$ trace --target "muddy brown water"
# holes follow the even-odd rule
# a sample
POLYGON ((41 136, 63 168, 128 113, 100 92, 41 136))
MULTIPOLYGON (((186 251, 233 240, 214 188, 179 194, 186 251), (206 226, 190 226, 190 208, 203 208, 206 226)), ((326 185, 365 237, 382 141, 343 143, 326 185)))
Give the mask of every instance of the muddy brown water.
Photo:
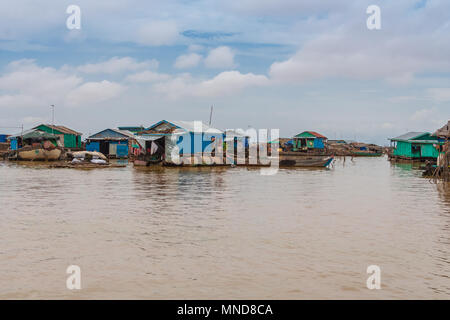
POLYGON ((283 169, 273 176, 260 175, 259 170, 242 168, 136 169, 131 166, 99 170, 49 169, 44 166, 0 162, 0 299, 88 299, 92 298, 183 299, 335 299, 415 299, 450 299, 450 185, 432 183, 420 177, 421 172, 407 164, 391 164, 384 158, 348 158, 345 162, 338 159, 330 170, 283 169), (81 290, 67 290, 66 285, 66 267, 77 264, 81 269, 81 290), (368 265, 378 265, 381 269, 381 290, 369 290, 366 286, 368 265))

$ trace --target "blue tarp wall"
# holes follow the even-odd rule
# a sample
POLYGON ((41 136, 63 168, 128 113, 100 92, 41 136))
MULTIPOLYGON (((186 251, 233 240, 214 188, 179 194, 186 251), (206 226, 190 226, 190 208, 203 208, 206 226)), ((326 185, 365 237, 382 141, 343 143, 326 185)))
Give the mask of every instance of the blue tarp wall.
POLYGON ((314 140, 314 148, 316 148, 320 149, 324 148, 324 146, 323 139, 321 138, 317 138, 315 139, 314 140))
POLYGON ((223 139, 224 138, 223 134, 217 133, 218 134, 200 133, 194 133, 190 132, 192 133, 182 135, 178 138, 177 143, 181 153, 186 154, 191 153, 191 154, 203 152, 208 152, 212 151, 208 147, 212 141, 211 139, 214 137, 217 139, 223 139))
POLYGON ((10 149, 13 150, 17 150, 18 148, 18 146, 17 139, 13 138, 14 139, 10 139, 10 149))
POLYGON ((100 150, 100 146, 99 142, 95 141, 96 142, 90 142, 86 144, 86 150, 88 151, 95 152, 95 151, 99 152, 100 150))
POLYGON ((116 152, 116 156, 119 157, 127 157, 128 155, 128 144, 118 144, 117 147, 116 152))

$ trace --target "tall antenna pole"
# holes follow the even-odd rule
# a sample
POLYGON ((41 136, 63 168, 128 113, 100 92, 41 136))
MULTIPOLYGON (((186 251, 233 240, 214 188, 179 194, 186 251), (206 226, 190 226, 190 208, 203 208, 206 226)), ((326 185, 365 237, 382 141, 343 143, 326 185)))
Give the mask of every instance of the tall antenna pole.
POLYGON ((52 135, 54 135, 54 110, 55 106, 53 104, 51 105, 52 109, 52 135))
POLYGON ((211 126, 212 120, 213 109, 213 105, 211 105, 210 114, 209 122, 209 126, 211 126))

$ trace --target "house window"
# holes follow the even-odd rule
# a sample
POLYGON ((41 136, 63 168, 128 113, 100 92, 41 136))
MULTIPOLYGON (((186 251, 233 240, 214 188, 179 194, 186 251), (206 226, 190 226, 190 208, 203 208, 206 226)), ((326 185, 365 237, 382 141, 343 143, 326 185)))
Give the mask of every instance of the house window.
POLYGON ((412 152, 413 154, 418 153, 420 154, 421 152, 421 146, 419 145, 414 145, 414 143, 411 147, 412 152))

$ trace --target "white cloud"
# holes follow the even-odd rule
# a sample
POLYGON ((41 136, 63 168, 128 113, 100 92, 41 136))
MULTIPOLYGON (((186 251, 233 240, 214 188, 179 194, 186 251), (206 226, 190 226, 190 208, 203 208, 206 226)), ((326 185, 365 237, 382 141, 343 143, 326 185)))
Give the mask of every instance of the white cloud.
POLYGON ((191 44, 190 46, 189 44, 188 51, 193 52, 198 52, 204 50, 204 46, 197 44, 191 44))
POLYGON ((413 113, 410 117, 410 120, 413 121, 425 121, 431 119, 436 113, 436 109, 430 108, 429 109, 425 108, 424 109, 418 110, 413 113))
POLYGON ((283 61, 273 63, 270 68, 270 75, 274 80, 286 82, 303 83, 310 81, 326 79, 385 80, 388 84, 403 85, 410 83, 417 74, 428 72, 450 72, 450 61, 443 56, 435 53, 443 50, 450 53, 450 48, 437 45, 435 39, 430 38, 428 34, 418 34, 413 37, 401 34, 376 32, 372 33, 354 30, 354 26, 346 26, 334 32, 324 33, 320 36, 315 37, 308 41, 291 57, 283 61), (421 47, 417 48, 417 43, 422 43, 421 47))
POLYGON ((177 39, 179 34, 176 23, 172 21, 153 21, 145 23, 141 26, 137 32, 137 42, 143 45, 155 46, 170 45, 174 43, 177 39))
POLYGON ((112 82, 104 80, 100 82, 89 82, 85 83, 77 88, 73 90, 67 95, 66 100, 67 105, 72 106, 77 106, 85 104, 97 103, 112 99, 116 97, 122 93, 125 88, 121 85, 117 83, 112 82))
POLYGON ((35 64, 34 60, 29 60, 25 59, 12 62, 5 69, 10 72, 0 77, 0 90, 13 93, 20 93, 24 95, 50 97, 55 93, 64 93, 69 91, 78 85, 82 82, 82 78, 50 67, 40 67, 35 64))
POLYGON ((141 62, 138 62, 134 59, 130 57, 124 57, 120 58, 118 57, 114 57, 109 60, 93 64, 88 64, 80 66, 77 69, 78 71, 89 74, 99 74, 97 73, 111 74, 120 73, 128 71, 133 71, 150 68, 154 69, 158 68, 159 62, 154 59, 141 62))
POLYGON ((429 97, 438 102, 446 102, 450 101, 450 88, 429 88, 431 89, 427 89, 427 93, 429 96, 429 97))
POLYGON ((392 97, 387 98, 387 99, 388 102, 396 104, 399 103, 410 103, 416 101, 421 100, 421 98, 416 96, 394 96, 392 97))
POLYGON ((386 122, 382 123, 380 127, 383 129, 390 129, 394 128, 394 124, 390 122, 386 122))
POLYGON ((249 87, 262 86, 266 85, 270 82, 267 77, 263 75, 256 75, 251 73, 243 74, 237 71, 227 71, 219 74, 212 79, 201 81, 196 81, 189 75, 182 75, 166 82, 155 84, 155 91, 166 94, 170 98, 175 99, 186 96, 197 97, 210 97, 227 95, 235 93, 249 87))
POLYGON ((66 66, 59 69, 38 66, 33 60, 19 60, 11 63, 5 68, 5 72, 0 78, 0 107, 12 108, 33 107, 48 107, 51 103, 59 106, 87 104, 101 102, 115 97, 122 92, 124 88, 122 85, 104 80, 100 82, 86 82, 80 77, 74 74, 75 68, 66 66))
POLYGON ((211 50, 208 55, 205 59, 205 66, 209 68, 231 68, 235 66, 234 59, 234 53, 229 47, 225 46, 221 46, 211 50))
POLYGON ((200 62, 202 60, 202 56, 196 53, 191 53, 189 54, 178 56, 175 62, 174 66, 179 69, 190 68, 196 67, 200 62))
POLYGON ((29 95, 24 94, 20 94, 12 95, 6 94, 4 95, 0 95, 0 108, 23 108, 36 106, 41 105, 45 103, 42 99, 34 97, 29 95))
POLYGON ((125 78, 125 81, 129 82, 140 83, 151 82, 167 80, 170 78, 170 75, 166 74, 159 73, 147 70, 142 72, 136 73, 129 75, 125 78))

